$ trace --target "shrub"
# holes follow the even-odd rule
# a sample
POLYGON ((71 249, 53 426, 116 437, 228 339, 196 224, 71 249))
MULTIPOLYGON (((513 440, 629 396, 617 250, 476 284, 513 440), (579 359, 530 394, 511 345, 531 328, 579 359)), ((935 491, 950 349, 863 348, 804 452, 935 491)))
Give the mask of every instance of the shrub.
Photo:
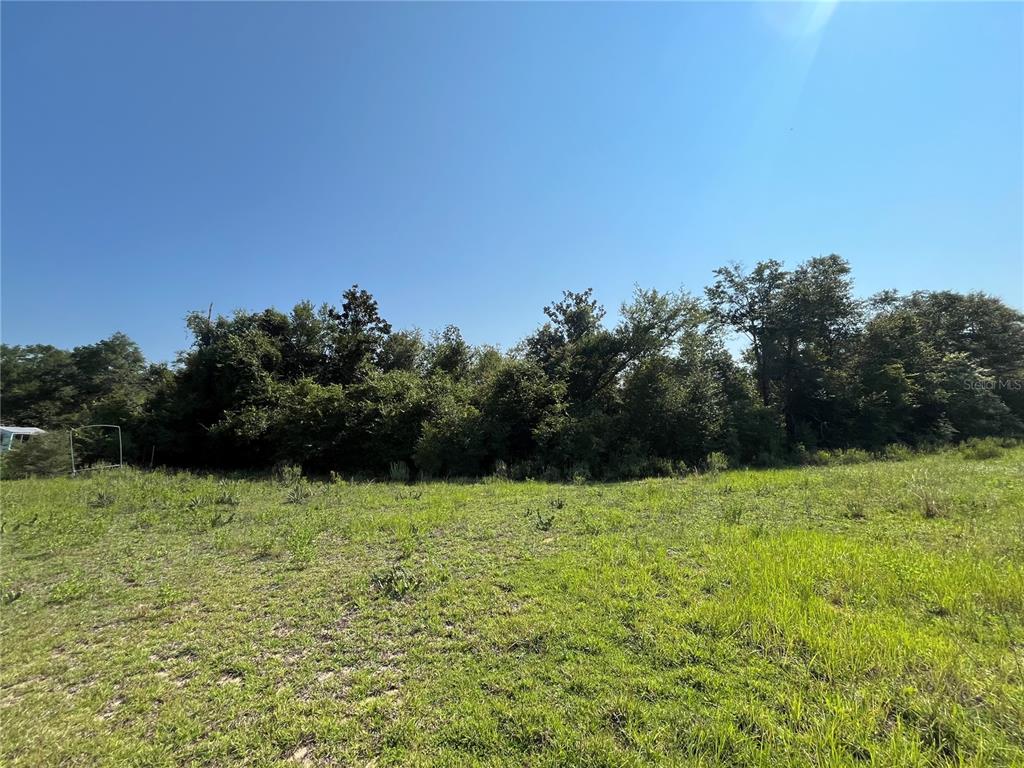
POLYGON ((912 492, 918 502, 920 511, 924 517, 930 519, 943 516, 947 511, 949 504, 949 494, 935 486, 926 473, 916 473, 913 477, 913 485, 912 492))
POLYGON ((710 473, 716 473, 726 471, 729 467, 729 461, 727 456, 723 452, 715 451, 709 454, 705 460, 704 465, 705 470, 710 473))
POLYGON ((757 454, 754 464, 759 467, 766 468, 778 468, 785 465, 783 460, 776 452, 762 451, 757 454))
POLYGON ((214 499, 214 505, 237 506, 239 502, 238 496, 228 490, 223 490, 214 499))
POLYGON ((71 473, 71 465, 68 436, 67 432, 50 432, 38 435, 0 455, 0 476, 4 479, 20 479, 35 476, 47 476, 71 473))
POLYGON ((536 463, 531 461, 520 461, 512 464, 510 470, 510 479, 517 481, 521 481, 531 479, 538 474, 536 463))
POLYGON ((535 510, 536 524, 538 530, 545 532, 550 531, 553 526, 555 515, 553 511, 550 515, 543 515, 539 510, 535 510))
POLYGON ((837 466, 861 464, 872 460, 873 456, 866 451, 854 448, 848 449, 814 451, 804 463, 820 466, 837 466))
POLYGON ((389 478, 391 482, 402 483, 408 483, 410 476, 410 472, 407 463, 403 461, 391 462, 389 466, 389 478))
POLYGON ((562 473, 554 466, 546 466, 541 474, 541 480, 548 483, 557 483, 562 481, 562 473))
POLYGON ((417 442, 414 457, 415 464, 423 471, 431 475, 450 476, 476 476, 480 474, 483 452, 483 434, 478 410, 469 404, 459 403, 448 403, 436 417, 424 423, 421 435, 417 442))
POLYGON ((308 501, 313 493, 308 483, 304 481, 300 481, 291 486, 286 494, 285 502, 289 504, 302 504, 308 501))
POLYGON ((273 474, 276 480, 282 484, 287 485, 292 485, 300 482, 303 478, 302 468, 297 465, 282 463, 275 466, 273 474))
POLYGON ((882 460, 889 461, 903 461, 910 460, 913 456, 913 451, 906 445, 897 443, 886 446, 879 456, 882 460))
POLYGON ((1004 449, 997 440, 990 438, 984 439, 975 439, 970 441, 960 448, 960 453, 965 460, 988 460, 998 458, 1004 454, 1004 449))
POLYGON ((587 483, 592 479, 592 475, 589 464, 585 463, 580 463, 573 466, 570 471, 569 476, 574 484, 578 485, 587 483))
POLYGON ((301 526, 291 531, 286 540, 286 544, 293 567, 301 569, 306 567, 312 561, 314 554, 315 533, 312 528, 301 526))
POLYGON ((112 506, 115 501, 115 497, 111 494, 101 491, 91 496, 86 504, 92 508, 104 508, 112 506))
POLYGON ((819 452, 815 451, 809 451, 803 443, 796 443, 791 450, 791 459, 793 463, 801 465, 815 465, 823 463, 819 452))

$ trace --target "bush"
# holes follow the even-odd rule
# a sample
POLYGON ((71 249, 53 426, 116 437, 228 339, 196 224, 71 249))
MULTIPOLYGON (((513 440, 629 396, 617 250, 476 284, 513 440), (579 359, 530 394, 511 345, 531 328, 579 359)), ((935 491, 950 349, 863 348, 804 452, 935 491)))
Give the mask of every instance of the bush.
POLYGON ((1001 457, 1004 453, 1004 449, 998 440, 991 438, 973 439, 961 447, 960 452, 963 458, 967 460, 988 460, 1001 457))
POLYGON ((836 466, 860 464, 871 461, 874 457, 869 453, 861 449, 852 448, 848 449, 842 449, 818 451, 813 452, 805 463, 820 466, 836 466))
POLYGON ((433 419, 425 423, 415 449, 414 462, 420 470, 433 476, 476 476, 480 474, 483 451, 479 412, 473 406, 466 404, 453 404, 433 419))
POLYGON ((544 482, 551 483, 560 483, 563 479, 561 471, 557 467, 549 465, 543 469, 540 479, 544 482))
POLYGON ((754 465, 763 468, 777 468, 785 466, 785 462, 776 452, 761 451, 757 454, 754 465))
POLYGON ((313 491, 307 482, 301 480, 291 486, 286 493, 285 503, 292 504, 304 504, 312 497, 313 491))
POLYGON ((0 455, 0 479, 18 479, 36 476, 47 476, 71 473, 71 465, 68 436, 66 432, 49 432, 35 437, 0 455))
POLYGON ((277 481, 285 485, 293 485, 301 481, 303 477, 301 466, 291 464, 281 463, 274 467, 274 476, 277 481))
POLYGON ((728 470, 729 466, 729 461, 727 456, 723 452, 715 451, 707 455, 704 464, 705 470, 710 473, 716 473, 728 470))
POLYGON ((906 445, 897 443, 886 446, 879 456, 880 459, 887 461, 905 461, 913 458, 913 451, 906 445))
POLYGON ((410 476, 409 466, 403 461, 396 462, 391 462, 389 466, 389 478, 391 482, 402 483, 408 483, 410 476))
POLYGON ((539 474, 539 470, 536 462, 530 461, 520 461, 512 464, 509 472, 511 480, 518 481, 528 480, 539 474))
POLYGON ((592 479, 592 476, 589 464, 585 463, 580 463, 573 466, 569 473, 569 477, 574 484, 584 484, 592 479))

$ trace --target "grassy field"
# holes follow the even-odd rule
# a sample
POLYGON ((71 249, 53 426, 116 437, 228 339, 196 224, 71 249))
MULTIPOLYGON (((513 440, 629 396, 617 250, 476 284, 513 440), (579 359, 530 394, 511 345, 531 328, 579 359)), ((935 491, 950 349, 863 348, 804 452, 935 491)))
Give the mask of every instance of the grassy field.
POLYGON ((1024 448, 982 461, 951 452, 898 462, 774 471, 751 471, 608 485, 506 483, 398 485, 253 481, 129 471, 76 479, 4 481, 0 703, 4 765, 528 765, 533 766, 764 765, 1024 765, 1024 448))

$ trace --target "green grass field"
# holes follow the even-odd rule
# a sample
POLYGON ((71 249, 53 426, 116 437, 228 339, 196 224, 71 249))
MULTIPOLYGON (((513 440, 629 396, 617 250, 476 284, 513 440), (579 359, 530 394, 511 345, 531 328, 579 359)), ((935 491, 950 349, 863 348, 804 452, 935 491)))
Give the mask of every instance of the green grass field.
POLYGON ((535 483, 422 484, 295 484, 125 471, 78 478, 3 482, 1 761, 7 765, 480 765, 537 766, 1024 765, 1024 448, 982 461, 951 452, 897 462, 773 471, 737 471, 682 479, 572 486, 535 483))

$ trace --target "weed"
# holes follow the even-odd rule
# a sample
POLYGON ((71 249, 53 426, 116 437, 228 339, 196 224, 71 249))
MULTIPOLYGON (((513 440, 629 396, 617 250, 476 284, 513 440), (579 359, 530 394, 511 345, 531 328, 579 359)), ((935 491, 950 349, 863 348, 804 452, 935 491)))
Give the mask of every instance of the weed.
POLYGON ((848 501, 846 507, 846 517, 855 520, 864 520, 867 516, 864 503, 861 499, 848 501))
POLYGON ((58 583, 50 590, 48 602, 56 604, 62 604, 83 598, 89 594, 90 590, 90 585, 86 580, 79 576, 72 576, 58 583))
MULTIPOLYGON (((33 528, 39 519, 38 513, 35 513, 32 518, 26 521, 19 521, 12 524, 10 528, 11 533, 15 532, 22 528, 33 528)), ((0 532, 6 532, 6 519, 0 525, 0 532)))
POLYGON ((918 502, 918 507, 925 519, 934 519, 945 515, 949 507, 949 494, 940 486, 925 472, 914 472, 912 476, 912 487, 911 492, 918 502))
POLYGON ((270 557, 274 552, 276 548, 276 540, 270 533, 265 533, 255 539, 252 546, 253 554, 256 559, 265 559, 270 557))
POLYGON ((721 520, 728 525, 737 525, 741 520, 743 513, 743 506, 739 503, 734 501, 725 505, 721 512, 721 520))
POLYGON ((184 597, 184 593, 168 584, 161 584, 157 591, 155 602, 156 607, 161 608, 167 608, 181 601, 184 597))
POLYGON ((286 540, 286 547, 289 553, 291 563, 293 567, 304 568, 312 562, 315 552, 314 542, 315 538, 315 532, 310 526, 300 526, 291 531, 286 540))
POLYGON ((223 554, 228 552, 230 547, 230 541, 227 532, 223 530, 218 530, 214 533, 213 540, 213 545, 215 550, 219 553, 223 554))
POLYGON ((410 476, 409 468, 406 462, 402 461, 391 462, 389 466, 389 478, 391 482, 398 483, 408 483, 410 476))
POLYGON ((94 494, 90 497, 87 503, 89 507, 98 509, 112 506, 116 500, 112 494, 100 491, 94 494))
POLYGON ((536 527, 539 531, 546 532, 552 529, 555 518, 554 512, 548 515, 543 515, 540 510, 535 510, 536 527))
POLYGON ((288 464, 279 464, 274 469, 273 474, 276 481, 283 485, 295 485, 303 480, 303 474, 300 466, 288 464))
POLYGON ((234 520, 235 515, 232 513, 225 517, 220 510, 215 510, 211 516, 209 523, 211 529, 219 528, 230 523, 234 520))
POLYGON ((4 589, 0 593, 0 604, 7 605, 11 604, 21 597, 24 591, 19 587, 9 587, 4 589))
POLYGON ((843 449, 816 451, 808 463, 820 466, 837 466, 861 464, 866 463, 872 460, 872 455, 866 451, 854 448, 843 449))
POLYGON ((925 490, 920 492, 919 496, 923 516, 928 519, 939 517, 945 514, 946 510, 946 506, 944 497, 930 490, 925 490))
POLYGON ((371 584, 377 592, 392 600, 400 600, 420 588, 422 582, 418 577, 411 573, 402 564, 396 563, 389 567, 372 575, 371 584))
POLYGON ((285 495, 285 503, 290 504, 304 504, 312 497, 313 492, 309 484, 304 481, 299 481, 291 485, 285 495))

